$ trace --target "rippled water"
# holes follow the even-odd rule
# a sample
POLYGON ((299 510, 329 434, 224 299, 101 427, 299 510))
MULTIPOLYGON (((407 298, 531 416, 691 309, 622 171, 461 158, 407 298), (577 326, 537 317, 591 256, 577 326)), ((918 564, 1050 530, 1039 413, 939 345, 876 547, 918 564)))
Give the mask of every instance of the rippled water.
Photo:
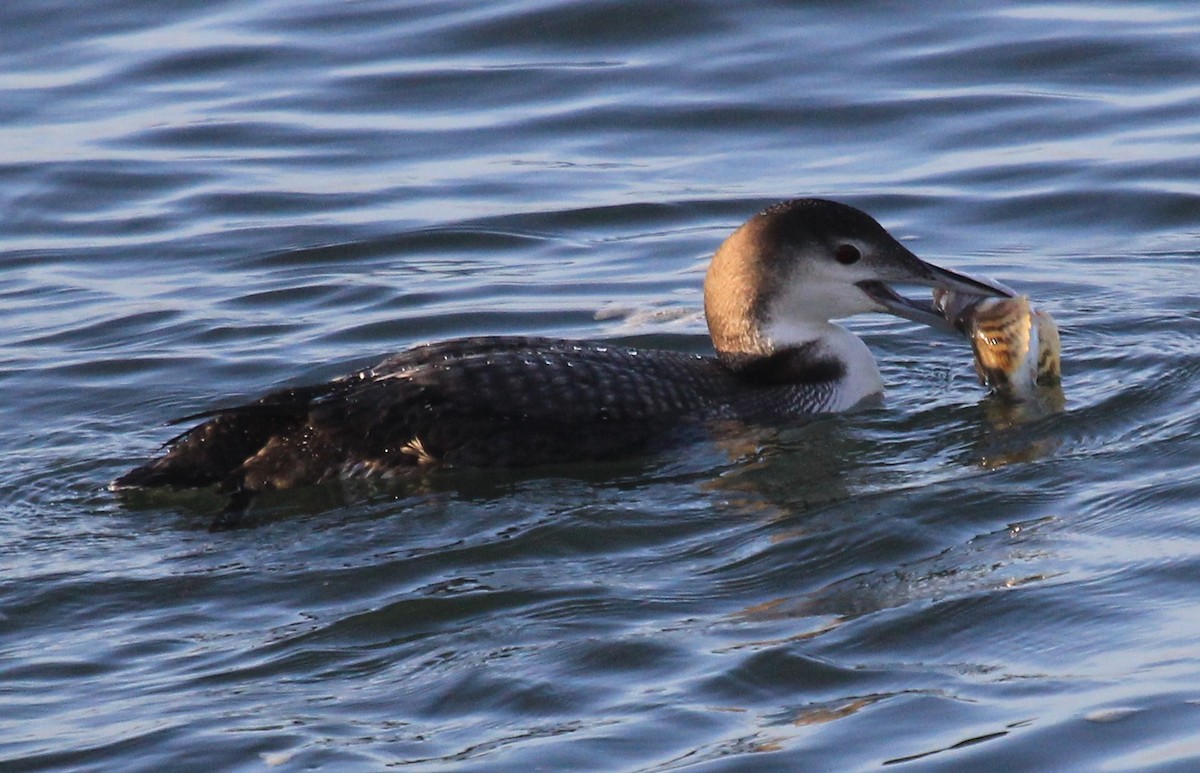
POLYGON ((0 469, 0 759, 4 770, 509 769, 590 770, 1191 770, 1200 765, 1200 418, 1200 272, 1200 13, 1189 2, 1125 3, 754 4, 615 2, 99 2, 89 5, 11 0, 0 11, 0 469), (172 434, 164 420, 278 386, 326 379, 418 342, 474 333, 547 333, 704 351, 699 289, 706 260, 723 236, 762 205, 799 195, 827 195, 868 209, 925 258, 1015 285, 1055 315, 1064 331, 1066 412, 1018 423, 975 384, 966 345, 893 319, 854 322, 877 354, 890 392, 884 407, 648 458, 540 475, 456 472, 405 489, 309 490, 271 499, 255 528, 212 536, 203 529, 220 501, 207 493, 120 504, 102 486, 172 434))

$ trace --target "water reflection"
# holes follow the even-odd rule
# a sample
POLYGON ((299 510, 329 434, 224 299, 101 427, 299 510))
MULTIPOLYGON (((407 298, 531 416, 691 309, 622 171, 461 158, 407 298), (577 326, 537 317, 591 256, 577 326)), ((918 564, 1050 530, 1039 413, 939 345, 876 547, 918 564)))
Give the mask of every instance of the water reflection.
POLYGON ((976 465, 990 470, 1050 457, 1062 447, 1064 440, 1060 424, 1047 420, 1065 411, 1066 399, 1060 384, 1041 386, 1027 399, 1017 401, 993 393, 980 402, 984 421, 991 430, 973 450, 976 465))
POLYGON ((898 608, 915 602, 953 599, 978 592, 1004 591, 1051 579, 1063 573, 1053 566, 1053 555, 1033 535, 1055 519, 1048 516, 978 535, 961 544, 947 548, 936 554, 886 567, 870 568, 844 579, 839 579, 797 596, 775 598, 750 605, 736 615, 740 620, 755 621, 791 618, 812 618, 815 625, 795 638, 809 638, 826 633, 851 620, 887 609, 898 608))

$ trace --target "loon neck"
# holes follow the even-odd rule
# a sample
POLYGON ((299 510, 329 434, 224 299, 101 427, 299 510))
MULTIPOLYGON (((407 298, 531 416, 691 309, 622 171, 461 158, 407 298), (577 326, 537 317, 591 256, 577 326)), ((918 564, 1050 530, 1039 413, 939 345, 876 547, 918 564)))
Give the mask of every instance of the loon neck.
POLYGON ((750 346, 743 346, 736 350, 716 348, 719 360, 739 375, 756 384, 766 386, 791 385, 798 389, 808 389, 822 392, 820 411, 845 411, 868 398, 882 393, 883 381, 873 356, 863 341, 847 329, 833 322, 805 322, 774 326, 766 331, 756 330, 743 341, 750 346))

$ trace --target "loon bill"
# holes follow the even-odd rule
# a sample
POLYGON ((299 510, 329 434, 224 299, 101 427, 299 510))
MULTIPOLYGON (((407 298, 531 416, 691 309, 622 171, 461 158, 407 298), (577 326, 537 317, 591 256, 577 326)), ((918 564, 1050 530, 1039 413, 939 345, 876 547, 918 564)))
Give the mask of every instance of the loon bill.
POLYGON ((886 312, 944 329, 951 325, 931 304, 908 300, 891 287, 896 284, 918 285, 977 295, 1006 297, 1012 291, 925 263, 898 242, 872 217, 850 206, 822 199, 800 199, 777 204, 753 216, 722 243, 713 257, 704 285, 704 307, 716 357, 549 338, 477 337, 420 346, 327 384, 277 390, 250 404, 192 415, 178 421, 206 420, 167 442, 163 455, 116 478, 110 489, 215 486, 232 496, 228 512, 238 513, 256 493, 369 474, 391 474, 438 465, 509 467, 611 458, 636 451, 671 427, 718 418, 770 423, 798 415, 842 411, 882 391, 882 380, 871 353, 857 336, 830 321, 865 312, 886 312))

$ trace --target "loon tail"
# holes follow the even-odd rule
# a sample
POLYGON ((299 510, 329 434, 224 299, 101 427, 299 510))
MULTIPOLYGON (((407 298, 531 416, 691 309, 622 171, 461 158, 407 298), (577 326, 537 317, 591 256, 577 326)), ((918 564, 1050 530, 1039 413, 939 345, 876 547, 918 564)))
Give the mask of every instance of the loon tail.
POLYGON ((212 486, 229 497, 225 507, 210 524, 210 532, 238 528, 257 491, 246 486, 244 464, 264 448, 271 438, 292 431, 304 422, 311 396, 293 402, 268 404, 260 403, 191 415, 171 422, 175 424, 202 419, 208 419, 164 443, 165 453, 122 474, 109 484, 108 489, 115 492, 160 488, 202 488, 212 486))
POLYGON ((119 476, 108 487, 114 491, 144 488, 195 488, 218 484, 224 491, 240 488, 233 478, 246 460, 258 453, 271 437, 294 428, 303 420, 306 405, 253 404, 191 415, 171 422, 175 424, 202 419, 208 419, 165 442, 162 455, 119 476))
POLYGON ((237 527, 259 487, 246 486, 245 464, 258 455, 272 439, 287 435, 303 425, 314 402, 338 390, 340 383, 328 384, 281 390, 270 394, 255 403, 193 414, 171 421, 173 425, 204 420, 163 444, 164 454, 126 472, 110 483, 108 487, 113 492, 157 488, 199 488, 213 486, 230 497, 226 507, 210 526, 213 531, 237 527))

